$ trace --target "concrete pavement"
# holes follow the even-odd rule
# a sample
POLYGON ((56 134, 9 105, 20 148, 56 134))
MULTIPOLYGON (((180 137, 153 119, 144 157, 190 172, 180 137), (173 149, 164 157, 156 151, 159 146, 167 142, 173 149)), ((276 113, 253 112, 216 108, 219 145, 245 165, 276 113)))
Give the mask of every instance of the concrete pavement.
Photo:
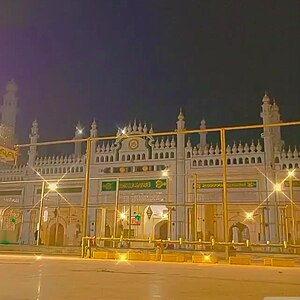
POLYGON ((284 268, 249 266, 212 265, 199 265, 150 262, 106 261, 64 257, 55 257, 19 255, 0 255, 0 300, 31 300, 90 299, 159 299, 174 300, 181 299, 230 300, 239 299, 244 300, 255 299, 260 300, 267 296, 300 296, 300 268, 284 268))

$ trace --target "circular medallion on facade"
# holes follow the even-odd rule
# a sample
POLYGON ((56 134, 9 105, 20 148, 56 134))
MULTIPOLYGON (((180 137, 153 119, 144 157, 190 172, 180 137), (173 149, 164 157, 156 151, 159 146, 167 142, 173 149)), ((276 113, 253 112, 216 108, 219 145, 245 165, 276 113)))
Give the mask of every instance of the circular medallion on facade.
POLYGON ((129 147, 133 150, 137 149, 139 145, 139 143, 137 139, 131 139, 129 142, 129 147))
POLYGON ((148 171, 148 166, 143 166, 142 169, 144 172, 148 171))
POLYGON ((126 168, 125 167, 121 167, 120 169, 120 173, 125 173, 126 172, 126 168))

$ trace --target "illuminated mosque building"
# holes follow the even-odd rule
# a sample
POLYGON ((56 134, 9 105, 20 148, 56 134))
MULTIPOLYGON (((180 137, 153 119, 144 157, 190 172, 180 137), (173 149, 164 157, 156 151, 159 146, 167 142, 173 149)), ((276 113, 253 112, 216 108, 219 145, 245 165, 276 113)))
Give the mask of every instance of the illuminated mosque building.
MULTIPOLYGON (((87 234, 91 236, 111 237, 112 235, 144 239, 164 239, 209 240, 213 236, 218 241, 224 240, 223 212, 223 169, 220 145, 210 143, 205 120, 200 121, 201 132, 197 134, 197 141, 185 134, 186 126, 184 114, 180 110, 176 123, 176 129, 173 134, 165 137, 156 137, 153 132, 153 128, 136 121, 132 122, 117 132, 115 141, 98 141, 92 144, 87 234)), ((42 157, 38 154, 39 130, 38 122, 34 120, 29 135, 29 146, 25 164, 0 164, 0 243, 35 244, 35 235, 40 214, 40 204, 43 182, 59 182, 53 191, 46 186, 42 209, 41 240, 44 245, 80 245, 83 219, 86 165, 86 156, 83 150, 84 146, 80 139, 84 138, 81 128, 77 125, 72 153, 42 157)), ((300 189, 299 172, 300 156, 296 147, 285 148, 282 140, 280 127, 265 127, 256 141, 234 143, 227 146, 229 230, 229 239, 242 242, 248 239, 256 243, 268 241, 275 242, 300 240, 300 189), (281 182, 279 189, 275 182, 281 182), (291 205, 291 197, 295 205, 291 205)), ((11 80, 7 85, 1 108, 1 145, 10 148, 15 144, 15 127, 18 110, 18 86, 11 80)), ((265 94, 262 100, 261 118, 264 124, 281 122, 279 107, 265 94)), ((99 137, 96 122, 92 121, 89 137, 99 137)))

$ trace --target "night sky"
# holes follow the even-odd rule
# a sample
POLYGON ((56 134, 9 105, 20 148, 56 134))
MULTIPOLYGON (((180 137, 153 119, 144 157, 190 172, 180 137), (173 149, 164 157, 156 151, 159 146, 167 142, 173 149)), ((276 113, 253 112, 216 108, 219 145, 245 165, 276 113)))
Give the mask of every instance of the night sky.
POLYGON ((136 119, 152 123, 155 131, 174 130, 179 108, 183 108, 188 128, 199 128, 201 119, 205 117, 208 127, 243 124, 260 123, 261 100, 266 89, 277 101, 284 121, 299 120, 300 70, 299 56, 300 50, 299 38, 300 24, 299 16, 300 1, 256 1, 146 0, 48 1, 28 1, 0 0, 0 91, 3 96, 7 80, 14 78, 19 86, 21 114, 18 121, 18 136, 20 142, 28 141, 28 135, 32 122, 35 118, 39 121, 41 140, 49 140, 73 137, 76 123, 80 120, 88 132, 90 124, 95 117, 101 135, 116 134, 116 127, 136 119))

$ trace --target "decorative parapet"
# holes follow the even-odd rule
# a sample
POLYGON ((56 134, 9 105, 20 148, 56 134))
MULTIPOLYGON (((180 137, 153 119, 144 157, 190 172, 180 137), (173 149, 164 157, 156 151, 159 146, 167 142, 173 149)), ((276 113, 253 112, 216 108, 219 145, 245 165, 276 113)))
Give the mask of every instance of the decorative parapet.
POLYGON ((152 148, 152 159, 174 159, 176 156, 176 144, 174 136, 170 137, 166 137, 156 138, 153 142, 151 146, 152 148))
POLYGON ((73 155, 68 155, 63 156, 41 157, 36 159, 34 168, 36 172, 40 173, 41 174, 54 174, 75 173, 83 173, 85 168, 84 169, 85 161, 85 155, 83 155, 79 157, 77 157, 73 155))
POLYGON ((12 181, 19 181, 24 180, 24 176, 26 175, 26 166, 24 165, 18 165, 20 166, 13 165, 6 169, 1 169, 0 172, 0 180, 1 182, 12 181))
POLYGON ((291 146, 289 146, 287 150, 284 147, 281 152, 277 149, 276 148, 274 152, 275 160, 275 165, 279 166, 280 169, 292 169, 299 168, 300 166, 300 154, 298 151, 296 146, 295 145, 293 152, 291 146))
MULTIPOLYGON (((259 141, 255 146, 253 140, 250 146, 248 144, 242 145, 241 142, 237 146, 235 142, 234 142, 233 146, 228 145, 226 149, 227 159, 227 165, 247 165, 251 164, 253 165, 262 164, 264 160, 264 154, 262 150, 262 147, 259 141)), ((195 147, 192 149, 191 145, 187 144, 186 151, 186 158, 191 159, 191 163, 192 167, 197 167, 210 166, 208 167, 216 166, 220 166, 222 163, 221 152, 220 148, 217 143, 216 146, 210 145, 206 145, 203 147, 195 147)))

